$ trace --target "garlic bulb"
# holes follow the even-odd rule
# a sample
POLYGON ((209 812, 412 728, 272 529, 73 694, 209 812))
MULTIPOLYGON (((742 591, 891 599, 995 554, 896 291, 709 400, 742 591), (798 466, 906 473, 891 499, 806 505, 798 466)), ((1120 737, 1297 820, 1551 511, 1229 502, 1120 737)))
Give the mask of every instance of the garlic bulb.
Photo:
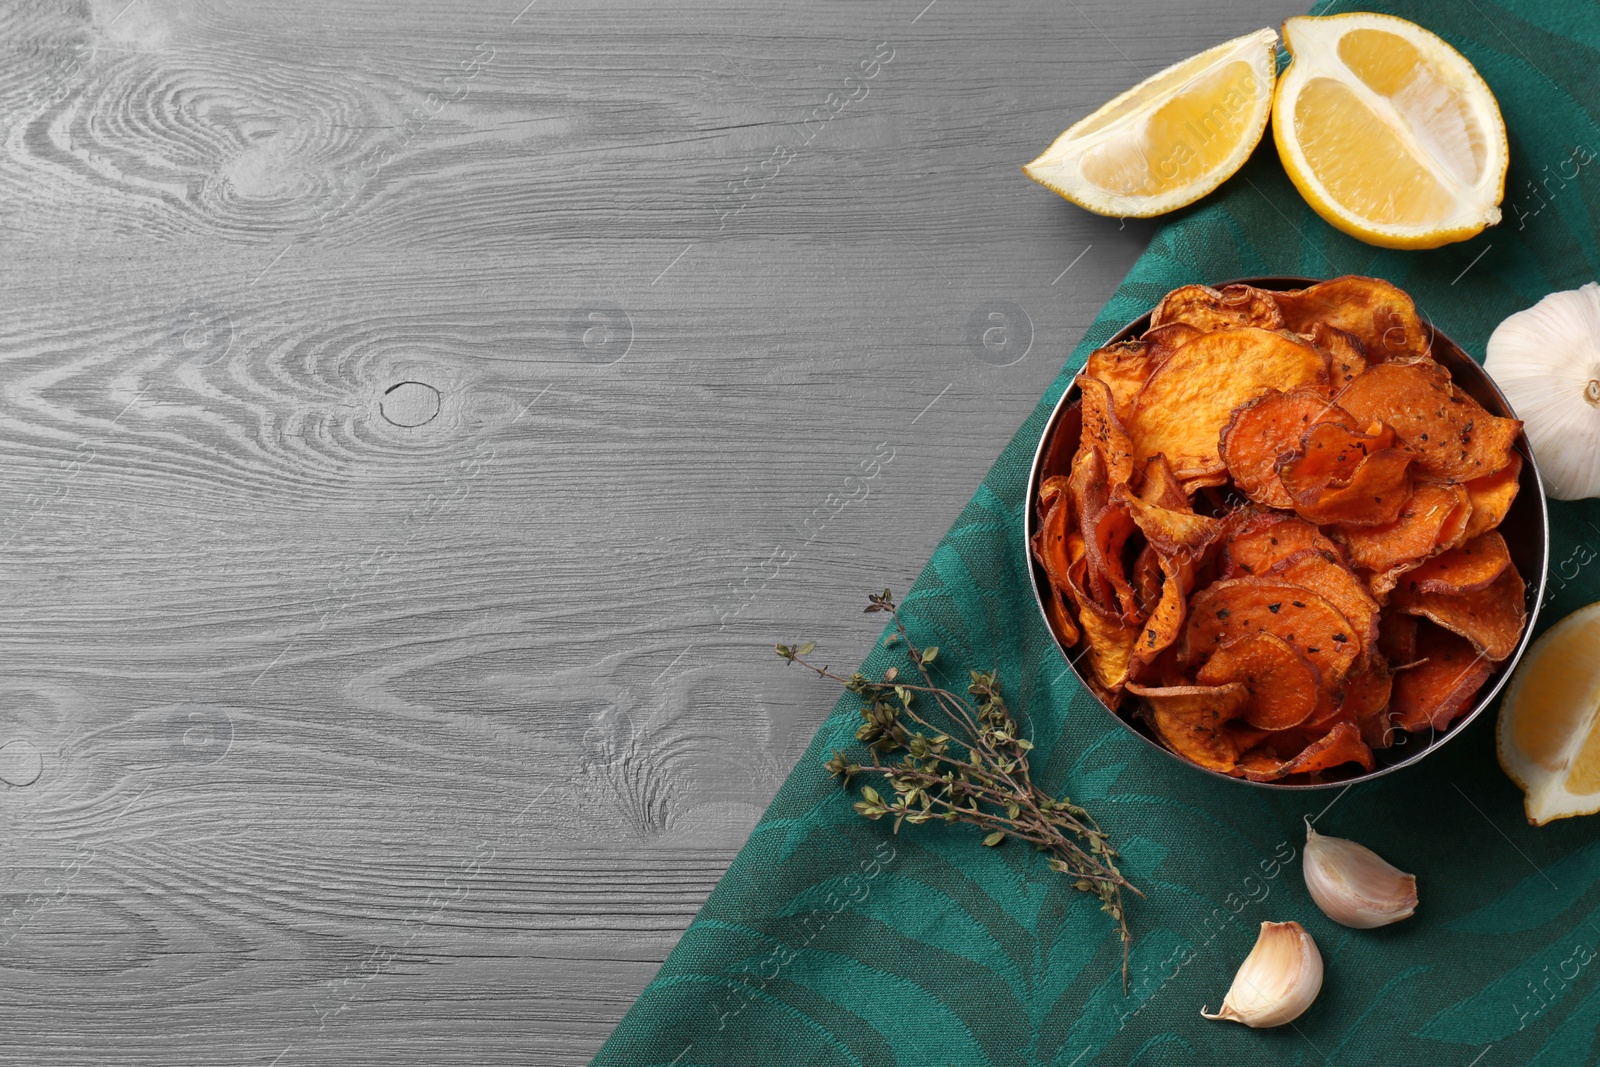
POLYGON ((1308 891, 1320 909, 1335 922, 1357 929, 1369 929, 1393 923, 1412 916, 1418 901, 1415 877, 1392 866, 1371 850, 1353 841, 1317 834, 1307 820, 1307 843, 1303 855, 1303 874, 1308 891))
POLYGON ((1205 1018, 1235 1021, 1254 1028, 1278 1026, 1296 1019, 1311 1005, 1321 988, 1323 977, 1323 962, 1314 941, 1299 923, 1291 921, 1283 923, 1263 922, 1255 945, 1240 966, 1218 1013, 1200 1012, 1205 1018))
POLYGON ((1549 495, 1561 500, 1600 497, 1600 285, 1591 282, 1578 289, 1549 294, 1532 307, 1509 316, 1497 327, 1488 342, 1485 367, 1523 421, 1549 495))

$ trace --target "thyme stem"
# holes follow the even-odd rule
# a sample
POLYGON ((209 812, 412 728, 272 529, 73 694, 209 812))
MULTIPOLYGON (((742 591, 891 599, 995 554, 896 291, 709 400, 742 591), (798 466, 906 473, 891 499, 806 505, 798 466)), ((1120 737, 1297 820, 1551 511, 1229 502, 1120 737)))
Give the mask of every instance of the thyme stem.
POLYGON ((807 659, 815 646, 775 646, 779 656, 840 685, 863 700, 857 739, 867 746, 869 757, 858 762, 836 751, 826 767, 848 791, 855 775, 879 774, 892 792, 887 799, 871 786, 862 785, 854 809, 870 820, 893 815, 896 833, 903 822, 964 822, 986 832, 983 844, 996 847, 1011 836, 1048 854, 1051 868, 1072 878, 1074 887, 1098 898, 1115 923, 1123 951, 1122 978, 1127 992, 1131 935, 1123 904, 1123 890, 1144 897, 1117 868, 1118 853, 1091 814, 1065 797, 1053 798, 1032 781, 1027 757, 1034 745, 1024 737, 1001 696, 995 672, 973 671, 965 698, 940 685, 934 675, 937 647, 919 648, 912 640, 888 589, 869 597, 868 613, 887 612, 894 621, 889 643, 902 642, 920 680, 900 680, 894 667, 874 681, 859 673, 845 677, 807 659), (915 708, 925 698, 950 722, 946 729, 915 708))

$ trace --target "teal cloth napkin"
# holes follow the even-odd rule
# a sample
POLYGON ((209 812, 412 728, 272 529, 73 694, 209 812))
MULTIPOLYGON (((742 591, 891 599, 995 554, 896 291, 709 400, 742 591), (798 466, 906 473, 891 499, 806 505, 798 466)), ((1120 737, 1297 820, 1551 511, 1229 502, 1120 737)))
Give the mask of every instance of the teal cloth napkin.
MULTIPOLYGON (((1035 778, 1090 808, 1122 849, 1125 873, 1149 895, 1129 908, 1135 935, 1130 992, 1121 990, 1119 944, 1099 907, 1024 847, 984 848, 970 827, 929 825, 891 834, 888 822, 864 822, 820 766, 829 752, 851 745, 859 701, 842 698, 700 914, 594 1062, 598 1065, 1033 1065, 1259 1063, 1566 1065, 1598 1062, 1600 1024, 1600 816, 1529 828, 1517 789, 1497 768, 1491 714, 1419 765, 1348 791, 1280 794, 1209 779, 1150 751, 1107 717, 1069 671, 1034 607, 1021 534, 1029 460, 1048 414, 1091 350, 1177 285, 1252 275, 1376 274, 1411 292, 1424 314, 1480 359, 1494 325, 1549 293, 1593 280, 1600 269, 1600 4, 1536 0, 1411 0, 1377 8, 1420 22, 1464 52, 1497 94, 1511 138, 1504 222, 1469 242, 1421 254, 1376 249, 1334 232, 1308 209, 1281 170, 1269 138, 1239 176, 1162 228, 946 535, 904 602, 915 637, 938 646, 949 678, 997 667, 1010 704, 1033 722, 1035 778), (1362 841, 1419 878, 1421 905, 1414 919, 1379 931, 1353 931, 1331 923, 1311 903, 1301 878, 1302 817, 1328 806, 1318 829, 1362 841), (1202 1005, 1216 1009, 1262 920, 1300 920, 1322 947, 1327 977, 1319 1001, 1293 1025, 1264 1031, 1199 1018, 1202 1005)), ((1552 504, 1552 572, 1541 627, 1600 597, 1600 501, 1552 504)), ((865 664, 874 674, 901 660, 880 643, 865 664)))

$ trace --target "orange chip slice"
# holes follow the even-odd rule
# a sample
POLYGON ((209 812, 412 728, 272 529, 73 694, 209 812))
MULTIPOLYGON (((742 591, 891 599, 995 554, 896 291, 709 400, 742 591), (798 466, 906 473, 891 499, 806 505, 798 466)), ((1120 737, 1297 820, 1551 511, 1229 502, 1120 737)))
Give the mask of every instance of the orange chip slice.
POLYGON ((1344 331, 1359 339, 1368 363, 1380 364, 1391 360, 1423 357, 1430 351, 1431 335, 1420 319, 1410 296, 1387 281, 1369 277, 1347 275, 1319 283, 1301 290, 1274 293, 1288 329, 1302 333, 1311 333, 1318 321, 1344 331))
POLYGON ((1183 478, 1182 483, 1185 493, 1191 496, 1203 489, 1219 487, 1225 485, 1229 479, 1225 470, 1220 470, 1210 474, 1183 478))
POLYGON ((1366 370, 1368 365, 1361 342, 1354 335, 1319 320, 1311 324, 1308 334, 1314 347, 1323 354, 1328 364, 1330 388, 1336 392, 1366 370))
POLYGON ((1500 525, 1509 511, 1520 489, 1520 478, 1523 462, 1521 455, 1513 450, 1510 463, 1495 474, 1471 480, 1465 484, 1471 503, 1471 511, 1464 537, 1469 540, 1500 525))
POLYGON ((1350 623, 1355 639, 1361 644, 1358 659, 1364 659, 1376 645, 1379 629, 1380 607, 1362 580, 1339 560, 1311 547, 1295 552, 1269 569, 1266 576, 1297 584, 1320 595, 1335 607, 1350 623))
POLYGON ((1341 698, 1340 717, 1355 724, 1360 731, 1363 740, 1373 749, 1389 748, 1393 743, 1395 730, 1388 713, 1392 693, 1394 677, 1388 665, 1377 658, 1364 669, 1353 674, 1346 680, 1341 698))
POLYGON ((1382 525, 1395 521, 1412 491, 1408 470, 1413 457, 1403 448, 1390 447, 1394 433, 1381 423, 1374 433, 1363 434, 1336 423, 1326 422, 1312 426, 1303 436, 1299 452, 1280 458, 1277 467, 1279 481, 1294 501, 1294 510, 1306 520, 1319 524, 1382 525))
POLYGON ((1087 446, 1097 448, 1103 454, 1111 486, 1126 485, 1131 481, 1134 466, 1131 442, 1115 412, 1114 398, 1108 384, 1096 378, 1080 375, 1075 381, 1082 391, 1083 415, 1080 448, 1087 446))
POLYGON ((1177 476, 1185 482, 1226 473, 1218 448, 1219 435, 1235 408, 1272 388, 1285 389, 1326 382, 1327 371, 1321 358, 1312 346, 1279 333, 1252 327, 1233 327, 1199 335, 1177 350, 1147 382, 1137 399, 1127 429, 1140 462, 1158 452, 1164 453, 1177 476))
POLYGON ((1100 450, 1093 447, 1080 447, 1074 456, 1069 476, 1068 487, 1076 527, 1080 530, 1086 529, 1091 518, 1108 503, 1110 490, 1105 459, 1100 450))
MULTIPOLYGON (((1464 486, 1418 481, 1410 498, 1392 523, 1382 526, 1344 526, 1338 532, 1353 564, 1362 570, 1381 576, 1412 566, 1436 552, 1448 539, 1452 520, 1470 511, 1470 502, 1464 486)), ((1372 584, 1376 595, 1384 596, 1393 588, 1394 580, 1375 580, 1372 584)))
POLYGON ((1102 605, 1109 610, 1119 611, 1125 620, 1133 621, 1138 615, 1137 600, 1125 569, 1123 549, 1138 528, 1126 507, 1112 502, 1090 519, 1084 531, 1087 553, 1087 562, 1090 573, 1109 585, 1115 596, 1115 603, 1108 601, 1102 605))
POLYGON ((1281 730, 1299 725, 1317 710, 1321 682, 1319 672, 1309 659, 1283 638, 1268 632, 1256 632, 1242 635, 1226 643, 1211 655, 1195 677, 1201 685, 1212 686, 1239 683, 1246 687, 1249 696, 1240 713, 1248 724, 1263 730, 1281 730))
POLYGON ((1292 509, 1294 501, 1278 479, 1277 466, 1280 457, 1298 450, 1305 432, 1319 422, 1333 422, 1354 429, 1354 418, 1330 402, 1319 389, 1306 387, 1283 393, 1273 389, 1235 409, 1221 433, 1219 452, 1236 486, 1252 500, 1273 508, 1292 509))
POLYGON ((1067 553, 1067 529, 1070 507, 1065 478, 1058 476, 1047 480, 1040 493, 1041 502, 1048 500, 1048 509, 1032 541, 1033 554, 1045 571, 1051 585, 1052 597, 1045 602, 1058 635, 1068 646, 1079 641, 1080 633, 1065 600, 1070 588, 1067 573, 1071 563, 1067 553))
POLYGON ((1493 671, 1493 664, 1461 636, 1425 623, 1418 629, 1416 653, 1421 662, 1397 673, 1390 710, 1396 724, 1407 732, 1430 728, 1443 730, 1470 708, 1476 695, 1493 671))
POLYGON ((1489 660, 1499 662, 1510 656, 1516 649, 1526 624, 1525 582, 1515 568, 1508 568, 1487 587, 1464 593, 1411 592, 1406 588, 1396 589, 1391 602, 1400 611, 1424 617, 1466 639, 1489 660))
POLYGON ((1274 566, 1303 549, 1314 549, 1336 560, 1344 560, 1343 550, 1313 525, 1293 516, 1267 512, 1252 513, 1242 508, 1225 521, 1222 573, 1227 578, 1265 574, 1274 566))
POLYGON ((1108 619, 1095 610, 1080 611, 1080 623, 1088 648, 1086 658, 1099 686, 1097 696, 1114 708, 1119 704, 1120 694, 1129 677, 1133 664, 1133 654, 1139 631, 1136 627, 1130 627, 1118 619, 1108 619))
POLYGON ((1375 764, 1371 750, 1362 739, 1359 728, 1354 723, 1342 722, 1335 726, 1324 736, 1308 745, 1290 761, 1279 761, 1269 753, 1248 753, 1238 764, 1241 776, 1254 781, 1273 781, 1296 773, 1315 774, 1351 762, 1358 762, 1364 770, 1372 770, 1375 764))
POLYGON ((1130 339, 1106 346, 1091 353, 1086 362, 1082 374, 1105 383, 1113 397, 1113 409, 1124 423, 1131 412, 1132 402, 1154 369, 1153 355, 1147 342, 1142 339, 1130 339))
POLYGON ((1277 634, 1302 652, 1319 669, 1324 688, 1331 691, 1340 684, 1360 654, 1360 644, 1349 621, 1326 599, 1303 587, 1275 579, 1250 577, 1218 581, 1193 596, 1179 656, 1186 662, 1194 663, 1238 636, 1259 631, 1277 634))
POLYGON ((1489 531, 1458 547, 1432 557, 1404 576, 1400 584, 1409 594, 1422 593, 1457 594, 1474 592, 1487 587, 1513 566, 1506 541, 1498 531, 1489 531))
POLYGON ((1152 328, 1181 322, 1202 331, 1210 331, 1237 326, 1249 326, 1272 330, 1282 329, 1285 325, 1284 317, 1272 293, 1241 284, 1228 285, 1219 290, 1203 285, 1194 284, 1183 286, 1171 291, 1151 313, 1152 328))
POLYGON ((1149 663, 1173 644, 1181 633, 1187 614, 1187 590, 1182 572, 1176 569, 1169 571, 1165 569, 1169 564, 1163 559, 1162 583, 1159 600, 1144 622, 1136 640, 1134 655, 1141 663, 1149 663))
POLYGON ((1098 349, 1088 357, 1082 374, 1103 381, 1110 389, 1117 418, 1125 424, 1130 416, 1135 398, 1151 375, 1178 347, 1202 331, 1181 323, 1147 331, 1141 338, 1127 340, 1098 349))
POLYGON ((1090 592, 1086 545, 1082 536, 1074 531, 1067 534, 1066 543, 1068 596, 1078 609, 1078 620, 1086 648, 1085 656, 1090 668, 1089 674, 1081 676, 1100 699, 1114 710, 1120 704, 1122 688, 1130 674, 1133 663, 1133 647, 1139 631, 1124 622, 1119 612, 1103 607, 1090 592))
POLYGON ((1491 474, 1511 463, 1512 447, 1521 428, 1521 421, 1492 416, 1467 394, 1453 387, 1448 371, 1431 360, 1405 364, 1386 364, 1370 368, 1338 393, 1334 399, 1363 423, 1381 420, 1392 426, 1398 438, 1416 455, 1416 465, 1421 472, 1439 479, 1470 480, 1491 474))
POLYGON ((1153 610, 1161 597, 1164 578, 1160 565, 1160 558, 1153 547, 1146 544, 1137 557, 1129 579, 1135 592, 1140 614, 1146 616, 1153 610))
POLYGON ((1185 491, 1182 483, 1176 476, 1163 454, 1157 453, 1145 462, 1138 497, 1148 503, 1173 510, 1193 510, 1191 501, 1185 491))
POLYGON ((1143 687, 1129 683, 1127 691, 1147 701, 1147 719, 1160 740, 1173 752, 1205 768, 1226 772, 1232 770, 1242 749, 1240 735, 1228 727, 1227 720, 1236 716, 1248 698, 1246 686, 1237 683, 1221 686, 1143 687))
POLYGON ((1197 514, 1186 508, 1182 510, 1168 508, 1146 502, 1136 497, 1125 498, 1124 505, 1151 545, 1165 556, 1179 556, 1192 560, 1197 559, 1200 552, 1216 538, 1222 529, 1221 521, 1197 514))

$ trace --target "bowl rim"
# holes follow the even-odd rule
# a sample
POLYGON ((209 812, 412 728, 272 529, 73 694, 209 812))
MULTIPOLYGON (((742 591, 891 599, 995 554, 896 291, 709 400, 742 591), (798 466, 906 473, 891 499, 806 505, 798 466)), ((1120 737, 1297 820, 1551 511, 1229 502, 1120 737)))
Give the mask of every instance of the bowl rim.
MULTIPOLYGON (((1082 395, 1075 381, 1064 390, 1045 423, 1031 462, 1024 504, 1022 552, 1027 563, 1034 602, 1040 618, 1060 654, 1088 696, 1123 729, 1165 757, 1201 775, 1266 790, 1309 791, 1345 788, 1377 779, 1417 763, 1462 732, 1496 700, 1508 682, 1532 640, 1545 596, 1551 549, 1547 494, 1525 429, 1520 431, 1514 445, 1525 461, 1519 481, 1524 494, 1531 486, 1536 490, 1540 564, 1536 581, 1528 581, 1528 618, 1515 652, 1496 668, 1496 677, 1481 691, 1471 711, 1455 720, 1442 734, 1432 730, 1428 741, 1412 755, 1369 771, 1328 782, 1293 783, 1252 781, 1199 766, 1155 741, 1099 698, 1085 680, 1070 652, 1052 626, 1043 599, 1040 581, 1049 582, 1030 549, 1037 522, 1035 504, 1044 461, 1063 413, 1082 395)), ((1460 345, 1418 312, 1419 317, 1430 332, 1430 345, 1440 342, 1478 370, 1484 385, 1514 418, 1515 410, 1489 374, 1460 345)), ((1302 288, 1327 280, 1293 275, 1263 275, 1205 283, 1215 288, 1240 284, 1273 291, 1302 288)), ((1153 307, 1113 332, 1099 347, 1135 337, 1146 330, 1153 307)))

